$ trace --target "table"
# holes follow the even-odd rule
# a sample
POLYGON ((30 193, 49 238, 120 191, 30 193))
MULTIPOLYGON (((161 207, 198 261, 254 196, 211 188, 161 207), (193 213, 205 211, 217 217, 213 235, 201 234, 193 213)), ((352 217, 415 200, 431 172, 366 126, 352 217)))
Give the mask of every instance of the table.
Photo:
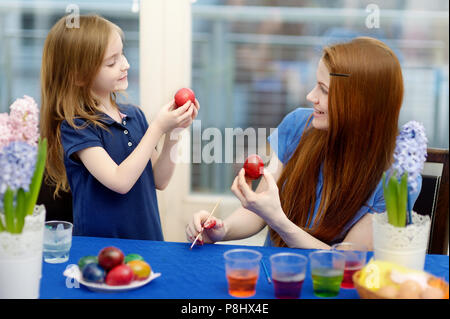
MULTIPOLYGON (((43 262, 40 296, 41 299, 181 299, 243 299, 232 297, 228 294, 223 255, 226 250, 237 248, 248 248, 256 250, 262 253, 264 261, 270 273, 269 255, 280 252, 295 252, 307 256, 312 250, 272 247, 225 245, 219 244, 207 244, 189 249, 190 243, 167 242, 74 236, 68 262, 59 264, 50 264, 43 262), (114 246, 120 248, 125 254, 138 253, 149 263, 155 272, 159 272, 163 275, 144 286, 132 291, 115 293, 104 293, 92 292, 82 285, 78 287, 68 288, 63 273, 68 265, 77 263, 80 258, 87 255, 97 255, 100 250, 107 246, 114 246)), ((449 277, 449 257, 445 255, 426 255, 425 270, 433 275, 444 278, 448 283, 449 277)), ((254 297, 245 299, 274 299, 273 285, 267 282, 263 269, 261 269, 254 297)), ((312 280, 308 266, 307 271, 301 294, 301 299, 319 299, 313 293, 312 280)), ((355 289, 341 289, 337 299, 355 299, 359 297, 355 289)), ((369 251, 368 260, 372 257, 373 253, 369 251)))

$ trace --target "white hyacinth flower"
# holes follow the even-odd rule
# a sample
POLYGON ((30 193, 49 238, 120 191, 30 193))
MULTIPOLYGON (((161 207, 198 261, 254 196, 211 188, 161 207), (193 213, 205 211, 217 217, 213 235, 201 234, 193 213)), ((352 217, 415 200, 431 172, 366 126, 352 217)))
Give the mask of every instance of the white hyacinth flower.
POLYGON ((397 172, 397 176, 401 176, 406 173, 408 176, 408 185, 411 191, 415 192, 418 190, 417 179, 418 175, 422 172, 427 155, 427 138, 425 134, 425 129, 421 123, 414 121, 410 121, 402 126, 402 129, 397 137, 396 146, 394 153, 394 160, 393 169, 397 172))

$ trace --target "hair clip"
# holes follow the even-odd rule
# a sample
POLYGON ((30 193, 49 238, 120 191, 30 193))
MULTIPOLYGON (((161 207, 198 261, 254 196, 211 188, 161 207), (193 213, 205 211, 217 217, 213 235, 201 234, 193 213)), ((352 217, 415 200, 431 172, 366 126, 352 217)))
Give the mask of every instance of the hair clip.
POLYGON ((335 73, 329 73, 330 76, 337 76, 344 77, 348 77, 351 75, 349 74, 335 73))

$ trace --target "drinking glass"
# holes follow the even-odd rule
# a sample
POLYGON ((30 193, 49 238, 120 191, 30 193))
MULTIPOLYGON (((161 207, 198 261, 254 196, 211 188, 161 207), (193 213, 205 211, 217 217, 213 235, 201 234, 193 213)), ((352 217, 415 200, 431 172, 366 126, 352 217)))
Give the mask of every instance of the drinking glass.
POLYGON ((281 299, 294 299, 299 298, 305 277, 307 263, 308 259, 300 254, 292 253, 279 253, 271 256, 270 258, 272 275, 272 279, 274 286, 275 297, 281 299))
POLYGON ((343 275, 345 267, 345 256, 343 253, 333 250, 319 250, 309 254, 311 274, 313 281, 313 286, 314 294, 319 297, 334 297, 339 294, 340 286, 343 279, 343 275))
POLYGON ((229 295, 236 297, 252 297, 255 293, 256 284, 259 274, 259 266, 262 255, 257 251, 249 249, 233 249, 224 253, 226 274, 228 285, 229 295))
POLYGON ((344 242, 333 245, 331 248, 344 254, 346 258, 344 271, 343 280, 341 284, 341 288, 347 288, 351 289, 354 288, 353 280, 352 278, 354 273, 359 270, 364 266, 366 262, 367 248, 365 245, 348 242, 344 242))
POLYGON ((73 227, 72 223, 64 221, 46 221, 45 224, 44 230, 43 253, 44 261, 48 263, 61 263, 66 262, 69 258, 69 254, 71 246, 72 238, 72 231, 73 227))

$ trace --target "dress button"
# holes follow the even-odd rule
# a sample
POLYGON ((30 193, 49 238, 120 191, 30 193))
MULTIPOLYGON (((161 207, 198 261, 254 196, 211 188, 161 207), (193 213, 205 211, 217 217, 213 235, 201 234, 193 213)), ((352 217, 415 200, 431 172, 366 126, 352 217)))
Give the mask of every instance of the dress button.
POLYGON ((124 134, 128 134, 128 130, 124 130, 124 134))
POLYGON ((132 147, 130 146, 132 146, 132 142, 128 142, 128 146, 132 147))
POLYGON ((126 121, 124 119, 123 121, 123 125, 126 125, 126 121))

